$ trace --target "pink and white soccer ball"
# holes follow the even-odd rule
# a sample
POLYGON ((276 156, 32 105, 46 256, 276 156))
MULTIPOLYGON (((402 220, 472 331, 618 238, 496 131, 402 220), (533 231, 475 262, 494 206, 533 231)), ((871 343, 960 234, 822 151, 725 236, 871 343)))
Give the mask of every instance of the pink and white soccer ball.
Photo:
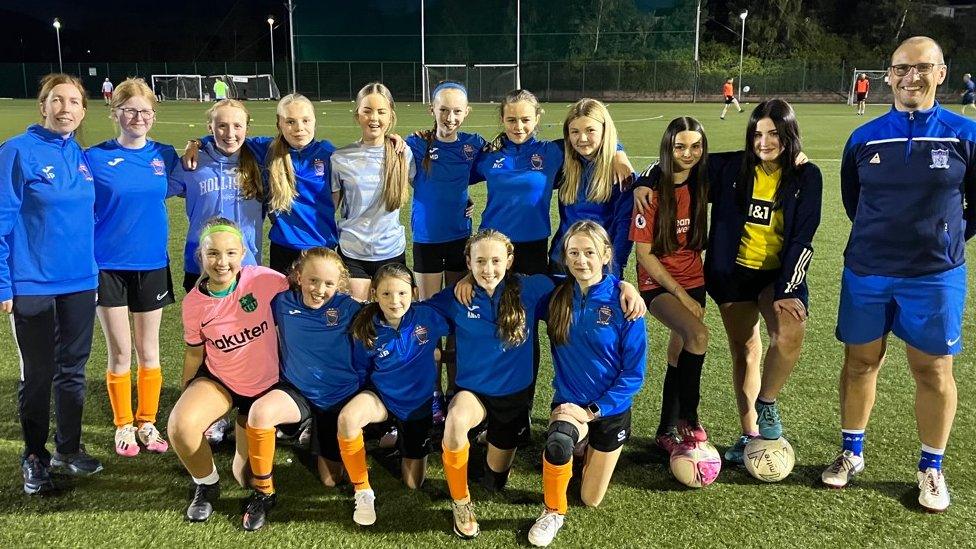
POLYGON ((670 468, 674 477, 683 484, 690 487, 698 488, 706 486, 714 482, 721 470, 722 462, 719 452, 710 442, 705 441, 692 444, 683 444, 673 453, 670 459, 670 468))

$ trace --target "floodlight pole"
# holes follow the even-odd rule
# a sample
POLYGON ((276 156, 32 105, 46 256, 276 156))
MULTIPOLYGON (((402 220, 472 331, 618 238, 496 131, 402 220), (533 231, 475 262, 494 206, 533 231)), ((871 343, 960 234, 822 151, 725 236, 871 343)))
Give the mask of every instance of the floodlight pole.
POLYGON ((699 54, 700 32, 701 0, 697 1, 696 14, 695 38, 694 53, 695 77, 693 91, 693 103, 697 103, 700 75, 700 58, 699 54))
POLYGON ((296 93, 296 81, 295 60, 294 37, 293 14, 295 7, 293 0, 287 0, 286 7, 289 13, 289 33, 291 57, 291 93, 296 93))
POLYGON ((521 19, 520 17, 521 9, 521 0, 517 0, 516 8, 517 14, 516 45, 516 88, 521 90, 520 68, 521 70, 520 54, 521 19))
POLYGON ((429 90, 429 83, 427 80, 426 62, 425 53, 425 0, 421 0, 420 5, 420 19, 421 41, 420 45, 421 49, 421 70, 422 102, 425 104, 432 102, 432 98, 428 98, 429 90))
POLYGON ((273 17, 269 15, 267 19, 269 26, 270 43, 271 59, 271 77, 273 82, 275 78, 274 74, 275 72, 274 42, 273 39, 273 26, 275 21, 273 17))
POLYGON ((744 10, 739 16, 742 21, 742 27, 740 51, 739 77, 738 80, 738 100, 741 104, 742 82, 742 76, 744 52, 745 24, 748 14, 748 10, 744 10))
POLYGON ((60 33, 61 23, 58 18, 55 18, 53 24, 56 31, 57 49, 58 53, 59 65, 59 72, 63 73, 62 55, 60 41, 60 33))

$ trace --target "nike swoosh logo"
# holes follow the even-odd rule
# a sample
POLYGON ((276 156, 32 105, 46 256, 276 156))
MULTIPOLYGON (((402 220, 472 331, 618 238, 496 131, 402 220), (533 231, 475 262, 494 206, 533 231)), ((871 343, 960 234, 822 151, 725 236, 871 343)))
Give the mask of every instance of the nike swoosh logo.
POLYGON ((946 342, 948 346, 952 346, 954 345, 960 340, 961 336, 954 339, 948 340, 946 342))
POLYGON ((216 318, 215 318, 208 320, 208 321, 201 324, 201 327, 204 327, 218 319, 216 318))
POLYGON ((108 165, 113 167, 117 165, 123 161, 124 159, 119 157, 107 162, 108 165))
POLYGON ((156 299, 157 301, 161 301, 167 294, 168 296, 169 291, 167 290, 168 291, 161 293, 163 294, 158 294, 156 295, 156 299))

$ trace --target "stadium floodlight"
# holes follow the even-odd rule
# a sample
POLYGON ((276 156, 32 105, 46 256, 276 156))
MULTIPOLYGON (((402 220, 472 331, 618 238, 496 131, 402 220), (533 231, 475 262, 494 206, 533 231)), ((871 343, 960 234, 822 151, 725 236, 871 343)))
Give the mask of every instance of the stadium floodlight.
POLYGON ((294 36, 293 14, 295 7, 293 0, 287 0, 286 7, 289 13, 289 33, 291 60, 291 93, 296 93, 296 82, 295 59, 294 36))
POLYGON ((274 50, 273 31, 275 19, 269 15, 267 19, 269 26, 270 43, 271 59, 271 74, 274 75, 274 65, 275 61, 274 56, 274 50))
POLYGON ((61 23, 57 17, 54 20, 53 25, 56 31, 57 49, 58 53, 59 65, 59 72, 63 72, 62 55, 61 51, 60 38, 60 33, 61 23))
POLYGON ((745 24, 748 14, 748 10, 745 10, 738 15, 742 22, 740 53, 739 75, 738 82, 738 99, 741 103, 742 85, 742 76, 744 52, 745 24))

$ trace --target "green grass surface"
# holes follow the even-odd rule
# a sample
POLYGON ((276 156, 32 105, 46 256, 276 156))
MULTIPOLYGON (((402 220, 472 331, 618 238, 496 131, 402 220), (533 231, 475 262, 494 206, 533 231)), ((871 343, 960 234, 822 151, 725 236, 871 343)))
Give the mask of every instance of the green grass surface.
MULTIPOLYGON (((894 342, 879 381, 879 393, 866 444, 867 469, 850 488, 836 492, 819 488, 819 474, 839 448, 838 378, 843 348, 833 337, 843 250, 850 229, 839 196, 839 157, 850 130, 888 107, 870 106, 864 119, 841 105, 797 105, 797 110, 807 155, 820 166, 825 176, 823 217, 810 270, 811 314, 801 359, 780 400, 787 435, 796 450, 797 465, 789 479, 773 485, 757 482, 741 469, 727 468, 713 486, 698 491, 681 488, 652 451, 663 373, 666 333, 659 323, 649 319, 649 364, 645 384, 634 405, 634 439, 626 446, 602 508, 591 510, 580 507, 577 480, 570 486, 570 513, 555 547, 770 546, 906 546, 951 547, 976 545, 976 475, 970 467, 976 432, 973 358, 976 346, 971 313, 966 317, 965 350, 955 361, 960 403, 945 466, 954 505, 940 517, 923 514, 917 505, 914 477, 919 446, 913 418, 914 388, 901 342, 894 342)), ((230 449, 224 448, 216 455, 225 490, 216 513, 206 524, 187 524, 183 519, 189 479, 174 454, 120 458, 114 454, 112 418, 104 384, 105 344, 98 328, 90 363, 83 436, 89 451, 104 461, 105 470, 92 478, 69 482, 72 488, 59 497, 26 497, 22 491, 18 457, 23 445, 16 409, 18 361, 7 323, 0 323, 0 396, 4 412, 0 421, 0 546, 208 545, 226 547, 252 543, 272 546, 373 547, 455 546, 462 543, 450 533, 450 508, 439 455, 431 455, 426 485, 411 493, 400 485, 394 466, 371 451, 371 481, 378 495, 378 524, 366 531, 352 524, 350 488, 325 489, 302 463, 303 454, 282 446, 276 456, 276 482, 280 500, 267 528, 249 536, 241 531, 238 500, 246 495, 229 476, 230 449)), ((519 451, 508 491, 494 495, 472 486, 483 533, 471 546, 526 546, 526 533, 541 506, 541 437, 551 396, 549 355, 543 361, 533 420, 534 445, 519 451)), ((719 121, 720 104, 618 104, 610 108, 634 165, 640 170, 656 156, 662 131, 673 116, 692 115, 704 122, 712 151, 741 149, 748 114, 730 113, 725 121, 719 121)), ((721 451, 739 434, 730 377, 728 346, 716 308, 711 302, 706 312, 712 340, 703 378, 702 419, 721 451)), ((205 133, 204 104, 168 103, 161 106, 153 134, 155 139, 182 147, 187 138, 205 133)), ((160 426, 177 398, 182 349, 179 305, 165 309, 161 340, 165 380, 160 426)), ((359 137, 348 103, 316 103, 318 135, 341 146, 359 137)), ((0 141, 18 133, 37 119, 36 107, 28 101, 0 102, 0 141)), ((178 284, 186 223, 182 202, 170 201, 170 256, 178 284)), ((114 135, 106 110, 97 100, 90 107, 83 134, 83 142, 89 146, 114 135)), ((499 130, 495 105, 477 105, 464 129, 492 136, 499 130)), ((398 105, 399 131, 405 133, 432 125, 421 105, 398 105)), ((273 103, 251 103, 254 136, 274 132, 273 103)), ((558 137, 566 104, 549 104, 543 119, 542 137, 558 137)), ((484 186, 473 188, 479 214, 484 202, 484 186)), ((477 448, 472 452, 472 468, 483 457, 477 448)), ((633 279, 633 258, 627 274, 633 279)))

